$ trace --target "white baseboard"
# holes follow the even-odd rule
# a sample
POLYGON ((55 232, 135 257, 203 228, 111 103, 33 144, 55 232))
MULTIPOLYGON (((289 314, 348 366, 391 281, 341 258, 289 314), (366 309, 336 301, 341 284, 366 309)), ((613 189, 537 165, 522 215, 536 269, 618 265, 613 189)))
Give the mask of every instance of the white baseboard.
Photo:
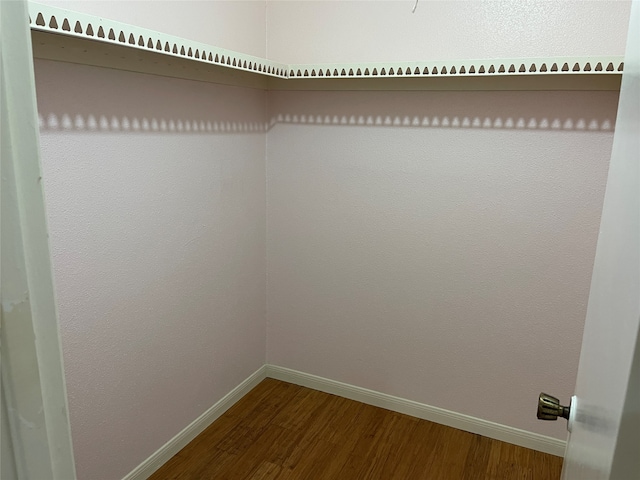
POLYGON ((278 366, 266 365, 266 376, 272 378, 310 388, 412 416, 524 447, 558 456, 564 456, 566 441, 526 431, 443 409, 400 398, 340 382, 278 366))
POLYGON ((122 480, 141 480, 146 479, 183 448, 191 441, 244 396, 266 377, 266 365, 265 364, 215 404, 211 407, 144 461, 122 480))
POLYGON ((171 458, 264 379, 268 377, 310 388, 430 421, 557 456, 564 456, 566 442, 561 440, 526 431, 443 409, 313 375, 274 365, 264 365, 201 415, 128 474, 123 480, 145 480, 171 458))

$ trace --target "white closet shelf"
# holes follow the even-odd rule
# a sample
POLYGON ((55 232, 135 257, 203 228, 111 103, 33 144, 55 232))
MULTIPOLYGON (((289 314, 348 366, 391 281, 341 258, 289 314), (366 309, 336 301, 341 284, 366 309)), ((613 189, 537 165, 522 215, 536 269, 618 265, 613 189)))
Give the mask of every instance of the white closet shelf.
POLYGON ((362 89, 393 90, 618 90, 624 65, 622 56, 524 58, 337 64, 285 64, 205 44, 120 22, 29 1, 29 16, 35 57, 209 82, 268 89, 358 90, 362 89))

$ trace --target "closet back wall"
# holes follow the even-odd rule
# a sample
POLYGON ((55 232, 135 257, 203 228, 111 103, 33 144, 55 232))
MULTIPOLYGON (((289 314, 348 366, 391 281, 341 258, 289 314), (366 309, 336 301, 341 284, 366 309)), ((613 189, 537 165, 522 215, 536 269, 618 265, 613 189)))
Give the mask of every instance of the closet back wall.
POLYGON ((414 0, 297 0, 267 0, 267 55, 271 60, 294 63, 324 63, 374 62, 523 57, 624 55, 631 0, 604 0, 594 1, 572 0, 483 1, 475 0, 420 0, 413 14, 414 0))
POLYGON ((43 172, 75 455, 79 479, 101 480, 122 478, 265 363, 265 92, 47 61, 36 61, 36 78, 41 127, 43 172))
POLYGON ((616 92, 270 92, 267 161, 267 362, 557 438, 566 438, 566 425, 538 422, 535 417, 537 394, 544 389, 567 399, 573 393, 617 105, 616 92))

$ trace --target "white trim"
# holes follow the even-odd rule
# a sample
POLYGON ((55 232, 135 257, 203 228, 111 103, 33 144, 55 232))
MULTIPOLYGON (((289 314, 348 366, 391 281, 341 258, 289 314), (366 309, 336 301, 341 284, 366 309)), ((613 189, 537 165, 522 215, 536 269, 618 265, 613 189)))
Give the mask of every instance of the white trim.
POLYGON ((261 367, 249 377, 201 415, 128 474, 122 480, 141 480, 146 479, 183 448, 263 380, 268 377, 339 396, 452 427, 557 456, 564 456, 566 442, 560 440, 443 409, 400 398, 317 376, 282 367, 267 364, 261 367))
MULTIPOLYGON (((99 52, 109 59, 101 59, 101 66, 175 76, 158 58, 169 58, 168 66, 179 60, 188 60, 189 69, 183 63, 178 71, 195 69, 196 73, 187 71, 180 74, 188 78, 232 84, 245 78, 229 78, 229 71, 249 73, 258 77, 293 81, 288 83, 301 85, 314 80, 321 81, 320 86, 327 85, 326 80, 435 78, 458 77, 472 78, 495 77, 551 77, 580 75, 591 78, 595 76, 620 76, 624 67, 624 56, 591 56, 492 58, 477 59, 427 60, 408 62, 286 64, 214 46, 105 18, 29 1, 30 26, 32 31, 53 34, 50 38, 39 36, 37 55, 41 58, 96 65, 91 52, 99 52), (103 49, 108 45, 124 48, 128 54, 118 53, 103 49), (222 76, 210 71, 211 66, 223 67, 228 73, 222 76), (83 40, 82 48, 75 48, 72 39, 83 40), (153 60, 144 55, 150 53, 156 55, 153 60)), ((318 84, 313 84, 296 88, 318 88, 318 84)))
POLYGON ((263 365, 255 372, 176 435, 133 470, 122 480, 139 480, 146 479, 196 437, 263 380, 266 376, 267 366, 263 365))
POLYGON ((0 295, 2 302, 2 353, 2 392, 4 428, 8 426, 15 471, 0 473, 4 478, 14 473, 20 478, 71 480, 76 478, 62 354, 53 281, 40 162, 38 122, 31 36, 27 24, 28 13, 25 1, 0 1, 0 141, 2 204, 1 212, 2 272, 0 295))
POLYGON ((566 441, 526 431, 428 405, 332 380, 286 368, 273 365, 266 365, 266 376, 272 378, 358 401, 367 404, 383 408, 488 437, 557 456, 564 456, 566 441))
POLYGON ((376 78, 385 77, 396 78, 419 77, 452 77, 469 76, 473 77, 492 76, 529 76, 575 74, 621 74, 624 67, 623 56, 590 56, 588 57, 545 57, 535 58, 531 57, 483 59, 460 59, 441 61, 403 62, 353 63, 323 64, 288 64, 288 78, 307 79, 314 78, 376 78))

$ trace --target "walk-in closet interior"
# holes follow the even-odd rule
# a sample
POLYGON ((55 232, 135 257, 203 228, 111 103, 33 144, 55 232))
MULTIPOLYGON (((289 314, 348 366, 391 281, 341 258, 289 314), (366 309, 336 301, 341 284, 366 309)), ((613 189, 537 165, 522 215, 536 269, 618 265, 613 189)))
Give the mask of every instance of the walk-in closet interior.
POLYGON ((34 57, 42 168, 75 463, 79 479, 145 478, 265 376, 321 389, 562 457, 567 436, 566 422, 541 422, 535 418, 539 392, 548 391, 567 401, 573 394, 616 120, 631 1, 334 1, 100 1, 42 0, 29 4, 34 57))

